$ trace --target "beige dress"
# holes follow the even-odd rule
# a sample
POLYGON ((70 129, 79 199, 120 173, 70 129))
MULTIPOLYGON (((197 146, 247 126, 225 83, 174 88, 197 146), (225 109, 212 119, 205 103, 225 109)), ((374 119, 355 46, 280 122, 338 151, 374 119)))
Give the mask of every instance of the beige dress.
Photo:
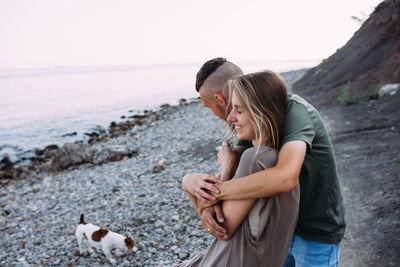
MULTIPOLYGON (((258 199, 231 239, 228 241, 214 240, 209 248, 177 266, 181 267, 185 266, 224 267, 254 267, 258 266, 279 267, 283 264, 288 252, 292 236, 296 227, 298 212, 300 194, 299 187, 297 187, 289 193, 284 193, 266 198, 258 199)), ((257 152, 257 147, 247 149, 243 154, 240 160, 239 165, 234 178, 242 177, 261 170, 269 168, 275 165, 277 160, 277 151, 269 147, 263 146, 257 152)))

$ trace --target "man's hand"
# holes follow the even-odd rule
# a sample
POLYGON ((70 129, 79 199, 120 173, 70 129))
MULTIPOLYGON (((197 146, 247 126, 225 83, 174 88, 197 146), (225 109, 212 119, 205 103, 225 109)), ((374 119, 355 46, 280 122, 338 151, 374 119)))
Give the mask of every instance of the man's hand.
POLYGON ((203 226, 205 227, 209 234, 210 234, 216 238, 222 240, 226 240, 228 237, 225 227, 224 229, 219 223, 223 223, 224 219, 222 211, 220 205, 214 205, 216 206, 205 208, 203 211, 201 217, 203 226), (216 219, 217 217, 218 221, 217 223, 216 219))
POLYGON ((213 185, 219 182, 217 178, 211 175, 207 174, 189 174, 184 176, 182 180, 182 185, 184 190, 195 196, 199 200, 211 204, 211 201, 215 200, 215 197, 210 193, 212 192, 219 193, 219 189, 213 185))

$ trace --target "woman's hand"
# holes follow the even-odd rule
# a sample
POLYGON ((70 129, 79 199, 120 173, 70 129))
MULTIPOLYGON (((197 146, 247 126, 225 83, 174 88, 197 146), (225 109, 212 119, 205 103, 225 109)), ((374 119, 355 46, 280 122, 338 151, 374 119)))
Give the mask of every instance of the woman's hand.
POLYGON ((239 159, 239 156, 235 149, 227 143, 225 141, 222 146, 218 149, 218 161, 221 166, 222 170, 221 171, 221 181, 226 181, 230 179, 233 175, 236 170, 239 159))
POLYGON ((212 192, 219 193, 219 189, 213 185, 219 182, 217 178, 211 175, 207 174, 189 174, 184 176, 182 180, 182 186, 185 191, 195 196, 198 200, 210 203, 217 199, 210 193, 212 192))
POLYGON ((217 204, 216 206, 210 207, 204 209, 201 215, 202 220, 202 224, 211 235, 218 239, 225 240, 229 237, 228 236, 225 228, 223 228, 220 224, 224 223, 224 219, 222 211, 221 206, 217 204), (215 218, 217 218, 218 222, 217 222, 215 218))
POLYGON ((210 200, 205 201, 201 200, 198 200, 196 204, 197 206, 197 212, 201 215, 204 209, 209 208, 207 207, 211 207, 217 204, 218 202, 218 200, 208 201, 210 200))

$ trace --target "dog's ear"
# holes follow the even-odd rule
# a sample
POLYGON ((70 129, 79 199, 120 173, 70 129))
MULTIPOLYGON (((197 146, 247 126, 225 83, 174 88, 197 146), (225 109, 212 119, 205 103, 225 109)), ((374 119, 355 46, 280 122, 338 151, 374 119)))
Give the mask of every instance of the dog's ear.
POLYGON ((125 244, 128 250, 132 249, 134 246, 134 240, 133 240, 128 236, 126 236, 124 242, 125 240, 125 244))

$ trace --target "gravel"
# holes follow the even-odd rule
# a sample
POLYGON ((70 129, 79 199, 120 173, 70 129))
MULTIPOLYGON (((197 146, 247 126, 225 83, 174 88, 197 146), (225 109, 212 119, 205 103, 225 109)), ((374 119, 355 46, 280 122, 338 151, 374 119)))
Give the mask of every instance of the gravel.
POLYGON ((81 213, 85 214, 85 220, 106 229, 132 237, 135 241, 135 250, 115 257, 119 266, 171 266, 184 260, 205 249, 213 239, 203 228, 199 217, 192 207, 186 195, 181 189, 181 179, 185 174, 198 172, 216 174, 219 169, 216 158, 218 142, 224 134, 225 123, 216 117, 197 99, 172 108, 158 120, 132 128, 127 134, 106 141, 101 145, 112 147, 119 146, 130 147, 138 152, 133 157, 97 165, 90 163, 72 167, 59 172, 40 172, 23 179, 12 180, 0 188, 0 266, 110 266, 102 251, 89 255, 79 256, 77 243, 74 234, 81 213))
POLYGON ((134 157, 101 165, 86 164, 57 173, 38 174, 28 179, 16 180, 0 189, 1 212, 0 217, 0 266, 36 266, 40 265, 53 266, 106 266, 110 264, 101 251, 92 255, 77 256, 76 252, 78 248, 74 233, 80 214, 85 214, 86 221, 125 235, 131 236, 135 241, 136 251, 132 251, 115 258, 120 266, 169 266, 182 261, 207 247, 212 239, 201 226, 201 222, 181 188, 181 179, 185 174, 195 172, 218 173, 218 165, 216 159, 216 150, 219 145, 218 141, 224 133, 224 122, 213 115, 197 100, 165 115, 164 119, 134 128, 127 135, 112 139, 105 144, 110 146, 121 145, 134 147, 138 152, 134 157))

